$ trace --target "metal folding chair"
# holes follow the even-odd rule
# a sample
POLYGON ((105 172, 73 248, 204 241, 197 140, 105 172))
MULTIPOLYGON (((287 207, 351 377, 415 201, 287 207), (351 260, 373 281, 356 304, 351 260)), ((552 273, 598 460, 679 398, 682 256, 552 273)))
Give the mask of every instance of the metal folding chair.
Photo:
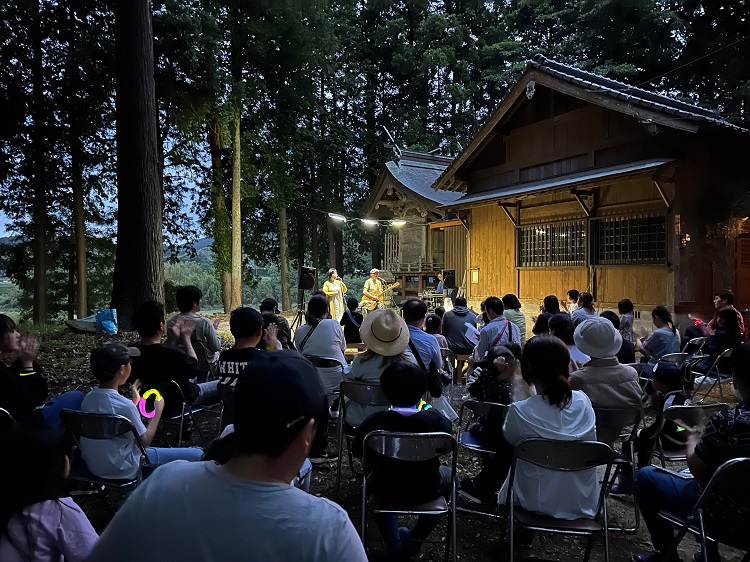
MULTIPOLYGON (((702 376, 702 379, 695 388, 691 396, 691 400, 694 400, 697 395, 700 388, 706 381, 706 379, 713 376, 714 380, 705 395, 699 400, 696 402, 701 402, 706 399, 718 382, 720 399, 723 403, 723 393, 721 375, 718 366, 722 358, 730 358, 734 348, 730 348, 719 354, 712 364, 709 370, 705 373, 691 370, 690 374, 693 381, 694 381, 696 376, 702 376)), ((724 378, 728 380, 728 376, 724 378)))
POLYGON ((234 387, 220 383, 217 387, 220 398, 221 407, 218 428, 219 437, 226 426, 234 422, 234 387))
POLYGON ((715 413, 721 410, 727 411, 727 404, 715 404, 687 405, 672 406, 666 409, 662 415, 656 438, 651 453, 650 459, 652 460, 654 455, 661 461, 662 467, 666 467, 666 462, 686 462, 687 458, 687 448, 685 447, 671 451, 665 451, 662 442, 662 434, 666 421, 681 422, 692 427, 697 427, 702 429, 708 419, 715 413))
POLYGON ((16 422, 10 413, 4 408, 0 408, 0 429, 5 430, 9 429, 14 426, 16 422))
POLYGON ((381 513, 415 515, 432 515, 449 514, 448 531, 445 543, 445 554, 446 560, 451 550, 453 562, 457 561, 457 531, 456 506, 457 491, 456 476, 458 450, 456 440, 448 433, 404 433, 375 431, 368 434, 364 440, 363 471, 365 475, 362 486, 362 511, 361 534, 363 545, 367 548, 367 514, 369 510, 377 514, 381 513), (368 460, 373 453, 405 462, 423 462, 451 454, 451 490, 449 502, 442 496, 426 503, 392 502, 384 502, 369 494, 367 486, 368 460))
POLYGON ((514 560, 514 528, 517 523, 522 527, 531 530, 589 537, 583 562, 589 559, 594 536, 601 533, 604 538, 605 562, 609 562, 609 544, 607 510, 607 491, 614 454, 611 448, 603 443, 591 441, 561 441, 534 438, 523 441, 516 446, 509 478, 506 502, 509 526, 510 560, 514 560), (528 511, 515 504, 515 496, 513 488, 517 465, 519 459, 549 470, 568 472, 587 470, 600 466, 606 466, 604 478, 600 491, 595 519, 562 520, 528 511))
POLYGON ((661 362, 667 362, 672 363, 679 368, 681 368, 690 356, 688 353, 680 352, 682 353, 672 353, 663 355, 659 360, 661 362))
POLYGON ((60 414, 61 420, 64 426, 73 439, 75 445, 71 460, 71 479, 97 486, 97 493, 104 494, 107 488, 126 489, 134 487, 142 481, 144 468, 149 467, 147 454, 138 434, 130 420, 123 416, 107 414, 87 413, 70 410, 62 410, 60 414), (89 470, 81 454, 80 438, 95 440, 107 440, 128 435, 132 435, 133 439, 141 454, 138 470, 135 476, 129 479, 110 479, 98 477, 89 470))
POLYGON ((743 457, 730 460, 721 465, 715 472, 690 512, 684 517, 663 510, 659 511, 659 516, 680 528, 671 548, 676 549, 687 532, 700 539, 704 562, 708 562, 707 548, 708 542, 723 543, 746 552, 741 562, 750 562, 750 536, 747 531, 750 520, 750 458, 743 457), (716 507, 719 514, 725 514, 724 518, 713 515, 712 506, 716 507))
POLYGON ((340 386, 339 414, 337 431, 338 451, 336 482, 336 495, 341 498, 340 488, 342 465, 342 454, 344 441, 346 442, 347 452, 350 469, 354 475, 358 474, 354 466, 351 443, 357 428, 345 423, 348 400, 363 406, 372 406, 386 408, 391 404, 385 396, 379 383, 354 380, 343 380, 340 386))
POLYGON ((639 362, 634 362, 636 363, 630 363, 624 364, 631 367, 635 369, 639 376, 641 375, 643 368, 643 363, 639 362))
MULTIPOLYGON (((596 416, 597 440, 603 442, 612 447, 617 438, 622 437, 633 442, 643 418, 642 407, 634 408, 630 407, 620 408, 601 408, 595 407, 594 411, 596 416), (626 427, 631 427, 630 431, 622 433, 626 427)), ((613 463, 615 467, 609 482, 605 482, 608 495, 618 476, 624 467, 630 467, 635 478, 637 467, 635 447, 631 446, 628 456, 614 454, 613 463)), ((617 527, 609 527, 613 531, 632 533, 636 533, 640 525, 640 513, 638 504, 633 496, 635 522, 633 528, 617 527)))
MULTIPOLYGON (((201 405, 197 406, 189 405, 179 384, 175 380, 171 380, 165 383, 157 385, 150 385, 146 388, 154 388, 164 394, 167 389, 170 389, 169 395, 175 393, 179 395, 181 402, 180 412, 169 414, 163 413, 160 422, 164 424, 171 424, 179 426, 178 437, 178 447, 182 446, 185 421, 186 416, 189 418, 193 426, 203 438, 203 433, 199 426, 195 421, 194 414, 202 411, 206 408, 201 405)), ((167 445, 171 447, 168 442, 167 445)))
POLYGON ((706 337, 697 337, 691 339, 686 343, 681 352, 685 353, 691 346, 697 346, 698 349, 692 355, 702 355, 702 349, 706 342, 708 338, 706 337))

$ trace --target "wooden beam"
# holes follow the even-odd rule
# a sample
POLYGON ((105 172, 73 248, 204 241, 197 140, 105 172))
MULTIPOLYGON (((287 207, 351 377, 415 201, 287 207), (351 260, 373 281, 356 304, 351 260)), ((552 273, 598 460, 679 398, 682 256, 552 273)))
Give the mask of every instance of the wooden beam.
POLYGON ((573 190, 573 194, 586 215, 587 217, 591 217, 591 211, 583 200, 581 194, 577 193, 576 190, 573 190))
POLYGON ((667 197, 665 192, 661 185, 657 179, 652 180, 662 199, 668 211, 671 209, 671 203, 667 197))
POLYGON ((498 204, 505 213, 509 219, 513 224, 516 228, 518 225, 518 221, 513 216, 506 206, 502 203, 498 203, 498 204))

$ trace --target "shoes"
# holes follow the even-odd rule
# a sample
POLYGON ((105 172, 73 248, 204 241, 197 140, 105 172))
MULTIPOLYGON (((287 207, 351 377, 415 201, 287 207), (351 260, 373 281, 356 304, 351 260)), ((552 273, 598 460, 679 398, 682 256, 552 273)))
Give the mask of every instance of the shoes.
POLYGON ((399 561, 408 562, 418 559, 417 558, 421 549, 421 544, 417 541, 411 540, 411 530, 405 527, 399 527, 399 538, 401 547, 399 561))
POLYGON ((629 495, 634 493, 634 484, 633 473, 628 469, 620 472, 617 482, 612 487, 608 493, 618 495, 629 495))
POLYGON ((319 454, 309 457, 310 463, 313 465, 319 465, 334 462, 338 460, 338 455, 335 453, 326 451, 319 454))
POLYGON ((459 491, 459 496, 475 504, 489 504, 496 503, 496 496, 493 494, 488 494, 476 488, 472 479, 467 477, 461 481, 459 491))

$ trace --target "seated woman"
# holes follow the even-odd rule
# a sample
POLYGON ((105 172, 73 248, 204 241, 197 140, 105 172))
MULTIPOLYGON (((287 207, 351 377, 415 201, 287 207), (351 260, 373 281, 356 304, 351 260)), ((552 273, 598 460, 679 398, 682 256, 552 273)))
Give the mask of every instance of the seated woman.
POLYGON ((442 321, 441 317, 434 313, 428 315, 426 318, 424 328, 425 332, 435 336, 441 349, 448 349, 448 344, 446 338, 441 334, 442 326, 442 321))
MULTIPOLYGON (((391 364, 402 361, 413 362, 412 356, 407 353, 409 338, 408 328, 404 320, 394 311, 390 309, 376 309, 368 314, 365 318, 360 329, 360 335, 367 348, 365 353, 356 357, 346 378, 352 380, 367 381, 379 384, 382 374, 391 364)), ((345 422, 352 427, 359 427, 366 417, 376 412, 386 410, 388 407, 365 406, 352 402, 347 402, 347 408, 345 422)))
MULTIPOLYGON (((475 380, 467 389, 472 398, 485 402, 491 402, 506 405, 529 397, 532 393, 528 385, 520 375, 520 366, 521 348, 516 344, 512 343, 505 346, 496 346, 488 351, 484 359, 475 365, 474 372, 475 380)), ((497 455, 484 455, 483 460, 483 469, 476 477, 463 479, 461 483, 461 495, 476 503, 492 501, 509 472, 513 450, 502 437, 502 418, 478 417, 469 428, 469 433, 486 448, 496 451, 497 455)))
POLYGON ((525 344, 526 336, 526 319, 524 315, 520 310, 522 305, 517 296, 513 294, 507 294, 502 297, 502 301, 505 308, 503 314, 509 321, 518 326, 520 333, 520 343, 522 347, 525 344))
POLYGON ((543 312, 538 316, 534 319, 534 325, 531 332, 535 335, 545 335, 549 333, 549 320, 553 315, 547 312, 543 312))
MULTIPOLYGON (((596 440, 595 415, 588 397, 582 391, 572 391, 568 382, 568 367, 571 359, 567 346, 557 338, 549 336, 539 336, 529 340, 524 349, 521 361, 521 372, 524 380, 536 389, 536 396, 512 404, 503 427, 503 435, 510 445, 515 446, 525 439, 536 438, 571 441, 591 441, 596 440)), ((595 514, 599 495, 599 484, 595 469, 566 473, 550 471, 519 460, 513 487, 516 504, 529 511, 562 519, 593 518, 595 514)), ((505 503, 508 490, 507 479, 500 492, 500 502, 505 503)))
MULTIPOLYGON (((742 334, 739 324, 737 314, 733 308, 726 308, 718 312, 716 318, 717 329, 713 334, 708 337, 701 351, 705 354, 691 369, 706 373, 710 370, 719 355, 728 349, 733 349, 741 343, 742 334)), ((724 358, 719 362, 718 367, 719 373, 730 373, 729 359, 724 358)))
POLYGON ((340 323, 343 328, 346 344, 362 343, 359 332, 363 319, 363 315, 357 311, 358 307, 358 302, 356 298, 350 297, 346 300, 347 308, 340 321, 340 323))
POLYGON ((579 294, 577 309, 572 312, 571 317, 574 325, 576 326, 589 317, 598 315, 593 305, 594 299, 592 294, 588 292, 583 292, 579 294))
POLYGON ((561 312, 558 298, 554 295, 549 295, 544 298, 543 303, 543 307, 542 312, 552 314, 552 315, 557 314, 561 312))
POLYGON ((589 362, 590 357, 579 350, 574 341, 574 331, 572 318, 565 314, 552 315, 549 321, 549 333, 562 341, 568 348, 571 360, 569 367, 571 373, 589 362))
POLYGON ((656 329, 648 337, 644 332, 642 337, 637 340, 636 345, 636 350, 640 350, 648 358, 648 362, 643 368, 641 375, 650 376, 651 372, 656 364, 664 355, 679 352, 680 346, 680 335, 674 324, 670 312, 663 306, 658 306, 652 310, 652 321, 656 329))
POLYGON ((0 439, 0 478, 4 484, 0 495, 0 559, 7 562, 27 560, 48 561, 64 560, 74 562, 87 559, 98 539, 98 535, 82 510, 68 495, 66 483, 70 470, 70 459, 65 455, 62 445, 52 434, 32 432, 16 426, 6 431, 0 439))

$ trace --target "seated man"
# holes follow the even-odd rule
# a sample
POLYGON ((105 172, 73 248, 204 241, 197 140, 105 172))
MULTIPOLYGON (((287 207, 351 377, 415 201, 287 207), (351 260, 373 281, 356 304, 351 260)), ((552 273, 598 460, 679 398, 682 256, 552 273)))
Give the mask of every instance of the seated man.
POLYGON ((202 291, 196 286, 191 285, 179 287, 176 292, 176 302, 181 314, 171 317, 167 323, 167 345, 174 346, 179 345, 177 331, 173 330, 178 322, 187 320, 192 323, 191 345, 197 356, 199 380, 216 377, 218 355, 221 348, 221 341, 216 330, 221 320, 215 320, 213 324, 207 317, 196 314, 201 309, 202 299, 202 291))
POLYGON ((351 297, 347 299, 347 309, 341 319, 340 323, 343 328, 345 340, 347 344, 358 343, 362 342, 359 331, 363 320, 363 315, 357 311, 358 306, 358 302, 355 298, 351 297))
MULTIPOLYGON (((438 411, 431 408, 420 410, 419 405, 428 387, 424 371, 414 363, 398 362, 390 365, 381 376, 382 389, 392 406, 391 410, 375 413, 369 416, 358 429, 352 448, 354 456, 362 458, 364 439, 368 433, 379 430, 395 432, 451 432, 451 423, 438 411)), ((417 463, 410 463, 386 458, 376 453, 369 454, 371 472, 369 476, 373 493, 382 499, 410 502, 428 502, 442 495, 447 497, 451 492, 450 468, 440 465, 439 459, 417 463)), ((398 527, 395 514, 375 514, 375 521, 387 545, 390 556, 401 553, 406 557, 416 557, 423 541, 440 522, 440 515, 421 515, 414 528, 398 527)))
MULTIPOLYGON (((677 562, 679 558, 676 551, 670 549, 674 538, 673 526, 658 516, 658 510, 666 510, 679 515, 687 515, 712 475, 721 464, 731 459, 750 456, 750 355, 750 343, 745 343, 735 348, 731 357, 732 387, 739 401, 736 407, 725 412, 721 411, 713 415, 707 422, 702 434, 692 428, 684 428, 689 434, 687 445, 687 464, 694 478, 686 479, 670 472, 653 466, 647 466, 638 472, 635 485, 635 495, 651 536, 656 555, 633 555, 634 562, 677 562)), ((708 560, 712 562, 720 560, 716 543, 709 543, 708 560)), ((720 510, 712 510, 711 516, 716 517, 722 515, 720 510)))
POLYGON ((427 313, 427 306, 423 301, 416 299, 408 299, 402 307, 403 318, 408 327, 410 339, 409 348, 417 363, 426 372, 429 391, 431 396, 436 398, 442 396, 443 384, 441 376, 443 362, 439 345, 434 336, 425 332, 423 328, 427 313))
MULTIPOLYGON (((574 341, 579 350, 591 358, 584 366, 570 374, 569 380, 572 390, 582 390, 589 398, 594 408, 632 408, 634 412, 640 409, 642 400, 642 392, 636 370, 630 366, 620 364, 616 357, 622 343, 622 336, 608 319, 597 316, 590 316, 579 324, 574 333, 574 341)), ((597 424, 597 439, 611 445, 620 433, 621 427, 602 427, 597 424)))
POLYGON ((448 347, 455 354, 471 355, 476 344, 465 335, 469 329, 467 323, 471 326, 476 327, 477 321, 477 316, 467 308, 467 302, 465 297, 456 297, 455 306, 450 310, 445 312, 442 319, 442 334, 447 339, 448 347))
POLYGON ((500 298, 492 296, 485 300, 485 308, 489 323, 484 326, 480 333, 479 342, 476 347, 475 353, 477 359, 481 360, 488 350, 498 345, 504 345, 508 343, 515 343, 520 345, 520 329, 514 324, 504 317, 504 306, 500 298))
POLYGON ((259 310, 261 314, 269 312, 277 315, 278 321, 278 329, 277 338, 283 349, 295 349, 292 339, 290 327, 288 321, 280 314, 277 301, 271 297, 266 298, 260 303, 259 310))
POLYGON ((231 443, 231 456, 224 465, 211 462, 192 463, 176 462, 160 468, 135 491, 109 524, 88 560, 113 562, 133 559, 133 539, 137 538, 137 548, 155 560, 193 560, 198 559, 291 562, 363 562, 367 559, 361 542, 346 512, 333 502, 306 493, 289 484, 297 475, 310 449, 317 423, 327 423, 326 394, 314 367, 297 353, 283 351, 260 355, 248 376, 239 379, 235 388, 236 412, 234 432, 223 439, 231 443))
POLYGON ((166 333, 164 306, 156 301, 148 301, 139 306, 133 315, 133 326, 143 338, 134 346, 140 350, 140 357, 133 361, 131 382, 137 379, 141 381, 146 388, 159 386, 165 401, 165 408, 168 413, 180 413, 182 406, 182 399, 177 391, 164 385, 173 379, 180 387, 188 404, 210 404, 218 401, 217 381, 206 382, 197 384, 194 382, 198 374, 198 365, 196 355, 191 342, 192 326, 191 322, 183 319, 177 322, 173 328, 173 333, 181 347, 174 347, 161 344, 162 338, 166 333))
MULTIPOLYGON (((90 357, 92 373, 100 384, 86 395, 81 406, 83 412, 118 415, 124 416, 130 420, 139 435, 148 455, 150 465, 158 465, 175 460, 185 460, 196 461, 202 459, 203 451, 197 448, 157 448, 149 447, 154 438, 164 407, 164 400, 154 401, 154 416, 150 421, 148 427, 144 426, 136 406, 140 399, 138 380, 133 384, 130 401, 119 393, 118 388, 126 383, 131 373, 131 358, 140 355, 138 349, 126 347, 118 343, 110 342, 93 350, 90 357)), ((103 440, 81 438, 81 453, 90 471, 101 478, 120 479, 133 478, 137 474, 141 453, 132 435, 128 434, 113 439, 103 440)))

